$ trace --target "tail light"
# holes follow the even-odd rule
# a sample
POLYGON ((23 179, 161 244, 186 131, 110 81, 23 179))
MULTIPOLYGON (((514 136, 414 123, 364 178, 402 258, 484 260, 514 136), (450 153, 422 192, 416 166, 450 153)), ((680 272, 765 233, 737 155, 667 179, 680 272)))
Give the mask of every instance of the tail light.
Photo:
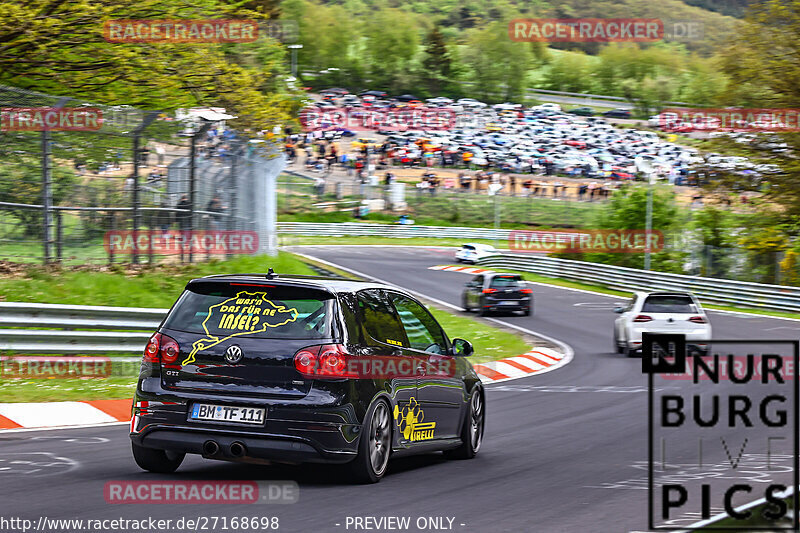
POLYGON ((648 315, 645 315, 641 314, 636 316, 633 320, 633 322, 638 323, 647 322, 652 321, 652 317, 648 315))
POLYGON ((704 317, 700 316, 693 316, 688 319, 688 321, 699 324, 703 324, 707 323, 707 321, 704 317))
POLYGON ((498 291, 496 290, 498 289, 487 288, 489 289, 483 289, 482 293, 485 294, 490 294, 498 291))
POLYGON ((524 288, 526 289, 521 289, 521 291, 519 292, 526 294, 531 294, 533 292, 532 289, 530 289, 524 288))
POLYGON ((300 350, 294 356, 295 367, 304 377, 337 379, 358 377, 358 373, 350 367, 349 362, 353 357, 345 351, 344 346, 337 344, 309 346, 300 350))
POLYGON ((180 351, 179 345, 175 340, 168 336, 160 333, 155 333, 149 340, 144 352, 143 361, 151 363, 174 363, 178 359, 180 351))
POLYGON ((151 363, 156 363, 160 362, 158 353, 160 346, 160 339, 161 335, 159 333, 155 333, 149 340, 144 352, 143 361, 151 363))

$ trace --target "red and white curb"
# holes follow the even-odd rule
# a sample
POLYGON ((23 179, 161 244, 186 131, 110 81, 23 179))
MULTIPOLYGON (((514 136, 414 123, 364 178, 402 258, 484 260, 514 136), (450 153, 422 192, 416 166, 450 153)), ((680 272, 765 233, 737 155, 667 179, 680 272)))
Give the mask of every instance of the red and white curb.
POLYGON ((433 270, 448 271, 465 273, 470 274, 482 274, 495 272, 491 270, 474 267, 461 266, 447 265, 438 265, 427 268, 433 270))
MULTIPOLYGON (((572 354, 567 351, 560 351, 544 347, 539 348, 535 347, 528 352, 521 355, 492 362, 473 365, 483 383, 492 383, 526 377, 533 374, 539 374, 548 372, 564 366, 572 360, 572 354)), ((474 267, 451 265, 437 265, 428 268, 434 270, 463 273, 472 275, 494 273, 492 270, 474 267)))
POLYGON ((567 364, 571 358, 565 354, 550 348, 540 347, 532 348, 529 352, 517 356, 487 363, 473 364, 474 368, 484 383, 492 383, 525 377, 529 375, 549 372, 567 364))
POLYGON ((0 403, 0 430, 68 427, 97 425, 124 422, 128 422, 131 417, 132 399, 116 400, 76 401, 35 403, 0 403))

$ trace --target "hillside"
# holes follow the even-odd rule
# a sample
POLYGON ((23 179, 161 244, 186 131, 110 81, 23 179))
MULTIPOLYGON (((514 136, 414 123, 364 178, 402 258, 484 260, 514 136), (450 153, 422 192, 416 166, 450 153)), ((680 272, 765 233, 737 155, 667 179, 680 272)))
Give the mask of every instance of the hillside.
MULTIPOLYGON (((656 2, 650 0, 566 0, 558 2, 532 2, 525 0, 444 0, 434 2, 389 0, 385 2, 373 2, 369 0, 323 0, 322 4, 342 6, 345 11, 366 22, 376 7, 385 6, 417 14, 428 24, 439 24, 450 37, 457 37, 465 31, 493 21, 505 22, 517 17, 542 18, 577 18, 581 17, 598 18, 657 18, 669 23, 675 21, 689 21, 702 23, 706 31, 703 39, 686 43, 687 49, 708 54, 728 36, 732 33, 736 20, 732 15, 740 17, 750 0, 663 0, 656 2)), ((590 53, 596 53, 599 47, 596 43, 568 44, 554 45, 555 48, 580 49, 590 53)))

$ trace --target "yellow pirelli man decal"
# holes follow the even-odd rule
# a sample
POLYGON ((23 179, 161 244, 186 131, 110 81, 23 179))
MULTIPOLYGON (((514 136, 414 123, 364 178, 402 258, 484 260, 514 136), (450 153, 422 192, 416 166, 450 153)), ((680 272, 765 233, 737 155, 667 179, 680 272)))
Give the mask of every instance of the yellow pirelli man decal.
POLYGON ((424 413, 415 398, 411 397, 408 405, 405 405, 402 409, 396 405, 394 409, 394 418, 403 436, 404 440, 415 441, 427 440, 433 438, 436 422, 430 422, 423 423, 424 417, 424 413))
POLYGON ((266 292, 251 292, 241 291, 236 296, 209 307, 208 315, 201 324, 207 336, 192 343, 192 351, 181 365, 187 365, 193 363, 197 352, 211 348, 233 337, 264 332, 269 328, 278 327, 294 321, 298 318, 298 311, 294 308, 287 308, 268 300, 266 292), (209 327, 215 332, 211 334, 209 327))

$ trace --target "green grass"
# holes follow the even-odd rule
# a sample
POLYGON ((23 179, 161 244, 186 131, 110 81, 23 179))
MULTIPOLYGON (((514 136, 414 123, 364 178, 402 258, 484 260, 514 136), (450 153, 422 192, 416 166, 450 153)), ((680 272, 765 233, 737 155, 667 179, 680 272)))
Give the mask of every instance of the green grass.
MULTIPOLYGON (((543 276, 536 274, 506 269, 493 269, 492 270, 499 272, 519 274, 525 279, 529 281, 543 283, 563 287, 587 290, 620 297, 622 299, 628 299, 632 296, 632 292, 628 291, 620 291, 602 286, 543 276)), ((750 308, 704 303, 704 308, 714 310, 740 312, 766 316, 800 319, 800 313, 795 313, 759 308, 750 308)))
MULTIPOLYGON (((544 197, 498 196, 500 226, 504 228, 513 229, 536 227, 586 227, 591 225, 604 204, 600 202, 579 202, 573 199, 567 200, 544 197)), ((419 225, 481 227, 493 227, 495 220, 495 199, 484 194, 464 194, 440 191, 435 195, 409 190, 406 195, 407 213, 419 225)), ((296 194, 280 194, 278 202, 278 220, 284 222, 380 222, 391 223, 397 220, 399 213, 371 213, 362 219, 352 217, 352 209, 361 199, 356 196, 348 196, 338 203, 333 194, 327 194, 321 199, 311 195, 295 193, 296 194), (321 202, 336 204, 335 210, 325 211, 315 205, 321 202)), ((570 196, 575 192, 572 186, 570 196)))
MULTIPOLYGON (((713 530, 704 528, 696 531, 703 532, 719 531, 721 527, 731 531, 768 531, 770 527, 775 531, 789 531, 788 526, 791 526, 791 520, 786 518, 781 519, 781 521, 775 521, 767 519, 763 514, 767 509, 767 504, 762 504, 751 508, 747 510, 751 513, 750 517, 744 520, 736 520, 732 518, 727 518, 711 524, 708 527, 718 528, 713 530)), ((794 509, 794 498, 791 496, 784 499, 790 514, 794 509)), ((775 506, 770 506, 769 512, 776 512, 775 506)))
POLYGON ((131 398, 135 389, 138 376, 113 376, 108 378, 76 379, 78 378, 56 379, 2 379, 3 395, 0 399, 1 403, 26 402, 80 401, 90 400, 121 399, 131 398))
POLYGON ((429 306, 434 316, 451 338, 459 337, 464 338, 472 343, 475 349, 474 355, 468 358, 473 364, 493 361, 522 354, 530 350, 531 344, 527 342, 521 337, 466 316, 459 315, 429 306))
MULTIPOLYGON (((434 316, 451 338, 460 337, 470 341, 475 349, 475 354, 468 359, 474 364, 488 362, 522 354, 528 351, 531 346, 520 336, 492 326, 471 317, 446 311, 435 304, 429 304, 429 308, 434 316)), ((311 259, 303 259, 343 277, 357 279, 356 277, 348 272, 326 264, 319 263, 311 259)))
MULTIPOLYGON (((14 277, 0 279, 0 295, 7 301, 136 307, 170 307, 182 291, 186 281, 204 275, 222 273, 265 272, 270 266, 278 273, 315 274, 308 264, 318 264, 312 261, 307 262, 283 251, 277 258, 247 256, 230 260, 188 265, 160 265, 135 269, 118 265, 116 269, 103 272, 65 268, 47 268, 31 265, 22 273, 14 277)), ((3 393, 0 402, 33 402, 130 398, 135 387, 137 365, 126 364, 112 367, 116 370, 108 378, 64 379, 37 379, 5 378, 1 380, 3 393)), ((522 354, 529 350, 530 344, 520 336, 486 324, 478 320, 432 307, 433 314, 451 336, 465 338, 473 343, 476 354, 469 360, 475 364, 522 354)), ((353 277, 346 273, 324 265, 327 270, 334 270, 337 274, 353 277)))
MULTIPOLYGON (((467 241, 463 239, 443 238, 402 238, 359 236, 335 237, 326 237, 291 235, 282 235, 279 240, 281 246, 304 245, 385 245, 408 246, 432 246, 459 247, 467 241)), ((481 239, 468 239, 469 243, 482 243, 495 246, 497 248, 508 249, 508 243, 504 238, 496 241, 481 239)))
POLYGON ((278 273, 315 274, 308 266, 291 254, 282 252, 275 258, 264 256, 244 256, 224 261, 218 260, 188 265, 156 265, 152 267, 144 266, 135 270, 122 265, 104 267, 107 271, 99 271, 95 268, 90 269, 48 268, 32 265, 27 269, 25 277, 8 278, 0 279, 0 294, 5 301, 117 306, 166 308, 171 306, 189 280, 211 274, 266 272, 270 266, 278 273))

